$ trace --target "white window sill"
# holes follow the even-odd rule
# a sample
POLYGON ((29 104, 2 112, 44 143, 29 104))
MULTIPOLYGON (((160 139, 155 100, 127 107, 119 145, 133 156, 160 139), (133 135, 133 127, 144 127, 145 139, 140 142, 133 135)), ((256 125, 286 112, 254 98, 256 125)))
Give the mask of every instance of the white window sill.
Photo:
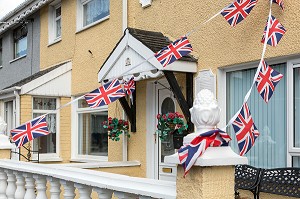
POLYGON ((55 44, 60 42, 62 40, 60 36, 59 38, 57 38, 54 40, 50 42, 49 43, 47 47, 49 47, 55 44))
POLYGON ((26 54, 22 56, 21 56, 10 61, 9 63, 12 63, 16 61, 26 57, 28 55, 26 54))
POLYGON ((91 163, 96 162, 106 162, 108 161, 108 157, 106 156, 93 156, 88 155, 84 156, 80 156, 73 158, 72 157, 70 161, 73 162, 91 163))
POLYGON ((63 166, 73 167, 80 168, 90 169, 97 168, 106 168, 123 167, 130 167, 139 166, 142 164, 138 161, 129 161, 111 162, 102 162, 98 161, 100 162, 91 162, 75 163, 63 164, 63 166))
MULTIPOLYGON (((39 162, 60 162, 64 160, 61 158, 56 154, 40 154, 39 158, 39 162)), ((32 159, 33 158, 35 160, 37 160, 37 155, 33 155, 32 159)))
POLYGON ((94 26, 110 18, 110 15, 107 16, 103 18, 88 25, 77 29, 76 34, 81 32, 94 26))

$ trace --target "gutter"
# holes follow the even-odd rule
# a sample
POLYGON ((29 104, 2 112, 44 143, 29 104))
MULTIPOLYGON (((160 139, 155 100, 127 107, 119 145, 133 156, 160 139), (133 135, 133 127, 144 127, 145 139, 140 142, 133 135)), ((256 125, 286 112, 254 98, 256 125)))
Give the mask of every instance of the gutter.
POLYGON ((122 13, 122 34, 128 26, 128 0, 123 0, 123 4, 122 8, 123 6, 122 13))
POLYGON ((13 87, 6 89, 0 91, 0 95, 5 94, 12 92, 19 91, 21 90, 21 87, 17 86, 16 86, 14 87, 13 87))

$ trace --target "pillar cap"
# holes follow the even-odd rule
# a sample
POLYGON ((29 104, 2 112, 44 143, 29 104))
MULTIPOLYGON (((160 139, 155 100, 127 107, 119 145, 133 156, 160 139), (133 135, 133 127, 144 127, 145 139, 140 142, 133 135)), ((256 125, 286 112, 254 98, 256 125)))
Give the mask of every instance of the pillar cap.
POLYGON ((0 134, 0 150, 3 149, 14 149, 16 148, 14 144, 10 143, 9 138, 9 137, 3 134, 0 134))
MULTIPOLYGON (((204 154, 197 159, 194 165, 195 166, 225 166, 243 164, 248 164, 248 160, 247 157, 243 157, 238 155, 228 146, 224 147, 208 147, 204 154)), ((170 156, 166 156, 164 160, 165 163, 178 164, 180 164, 178 153, 176 153, 170 156)))

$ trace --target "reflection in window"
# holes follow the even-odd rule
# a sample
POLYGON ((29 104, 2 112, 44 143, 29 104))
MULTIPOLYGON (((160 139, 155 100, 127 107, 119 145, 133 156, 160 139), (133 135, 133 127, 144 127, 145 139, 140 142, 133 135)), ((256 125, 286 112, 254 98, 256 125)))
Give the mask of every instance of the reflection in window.
POLYGON ((109 15, 109 0, 89 0, 91 1, 86 1, 83 5, 83 26, 86 26, 103 18, 109 15))
POLYGON ((14 38, 14 52, 15 50, 14 58, 17 58, 23 56, 27 54, 27 32, 28 32, 26 24, 23 24, 23 25, 14 30, 13 36, 14 38))

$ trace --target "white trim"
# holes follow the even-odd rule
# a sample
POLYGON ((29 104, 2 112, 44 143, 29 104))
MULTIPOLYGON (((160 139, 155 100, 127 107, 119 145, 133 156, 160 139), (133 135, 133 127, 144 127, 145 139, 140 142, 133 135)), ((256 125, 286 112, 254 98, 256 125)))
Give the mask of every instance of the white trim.
POLYGON ((26 94, 31 91, 43 85, 60 76, 72 70, 72 64, 71 62, 67 62, 61 66, 47 73, 42 76, 31 81, 21 87, 21 93, 19 94, 26 94))
POLYGON ((26 53, 25 55, 23 55, 14 59, 8 62, 10 63, 10 64, 21 59, 25 58, 27 55, 26 53))
POLYGON ((104 21, 108 20, 110 17, 110 15, 107 16, 102 18, 90 24, 83 27, 77 29, 75 33, 76 33, 76 34, 88 29, 103 22, 104 21))
POLYGON ((227 123, 226 118, 226 81, 226 71, 223 69, 218 69, 217 72, 217 83, 218 81, 217 88, 217 94, 216 98, 218 102, 219 106, 221 110, 220 115, 220 122, 218 123, 218 127, 221 128, 225 127, 227 123))
MULTIPOLYGON (((52 45, 60 41, 61 41, 61 34, 58 38, 56 35, 56 28, 57 30, 56 22, 58 19, 56 17, 56 10, 60 7, 61 9, 61 0, 57 0, 49 4, 48 15, 48 46, 52 45)), ((61 14, 59 18, 61 21, 62 24, 61 16, 61 14)))
MULTIPOLYGON (((72 159, 71 161, 81 162, 83 163, 73 163, 63 164, 63 166, 72 167, 89 169, 96 168, 106 168, 123 167, 130 167, 139 166, 142 164, 138 161, 127 161, 109 162, 96 161, 86 162, 86 161, 82 162, 82 161, 78 159, 72 159)), ((62 165, 60 164, 59 164, 60 166, 62 165)))
POLYGON ((60 36, 59 38, 58 38, 52 42, 49 43, 47 47, 49 47, 55 44, 60 42, 62 40, 60 36))

